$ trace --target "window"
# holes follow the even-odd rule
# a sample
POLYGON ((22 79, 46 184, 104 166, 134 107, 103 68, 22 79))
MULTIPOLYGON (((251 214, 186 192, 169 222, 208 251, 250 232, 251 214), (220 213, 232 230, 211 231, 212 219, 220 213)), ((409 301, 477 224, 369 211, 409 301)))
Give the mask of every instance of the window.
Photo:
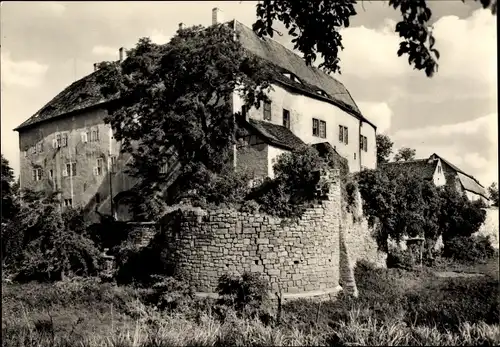
POLYGON ((95 203, 99 204, 101 202, 101 198, 99 193, 96 193, 95 196, 95 203))
POLYGON ((67 163, 66 166, 66 176, 76 176, 76 163, 72 162, 74 163, 67 163))
POLYGON ((438 166, 437 170, 439 174, 440 172, 441 174, 441 166, 438 166))
POLYGON ((318 119, 313 118, 313 136, 321 137, 322 138, 326 138, 326 122, 318 119))
POLYGON ((32 170, 33 180, 36 181, 40 181, 42 178, 42 170, 41 168, 37 168, 32 170))
POLYGON ((72 199, 64 199, 64 205, 68 207, 72 206, 72 199))
POLYGON ((103 171, 103 160, 102 158, 98 158, 97 161, 96 171, 96 175, 102 175, 103 171))
POLYGON ((43 151, 43 142, 38 142, 36 148, 37 146, 37 151, 38 153, 42 153, 43 151))
POLYGON ((117 159, 116 156, 112 155, 114 156, 110 156, 110 168, 111 172, 116 172, 116 162, 117 164, 116 159, 117 159))
POLYGON ((57 134, 56 137, 56 146, 57 148, 61 147, 61 134, 57 134))
POLYGON ((66 147, 68 144, 68 135, 69 134, 65 133, 63 134, 62 135, 62 140, 61 145, 62 147, 66 147))
POLYGON ((98 142, 99 140, 99 129, 95 128, 97 129, 95 129, 91 131, 90 141, 93 142, 98 142))
POLYGON ((314 118, 313 119, 313 136, 319 136, 319 120, 314 118))
POLYGON ((243 105, 241 111, 242 117, 246 119, 248 115, 249 107, 247 105, 243 105))
POLYGON ((49 172, 49 178, 52 179, 54 178, 54 173, 52 169, 50 169, 49 172))
POLYGON ((347 145, 348 143, 348 128, 344 126, 340 125, 339 126, 339 141, 347 145))
POLYGON ((270 121, 272 120, 271 111, 271 102, 267 101, 264 102, 264 107, 263 116, 264 120, 268 120, 270 121))
POLYGON ((367 152, 367 137, 362 135, 360 137, 360 149, 366 152, 367 152))
POLYGON ((319 137, 322 138, 326 138, 326 123, 327 122, 319 120, 319 137))
POLYGON ((287 128, 288 129, 290 129, 290 114, 289 110, 283 109, 283 126, 287 128))
POLYGON ((160 167, 160 173, 162 174, 166 174, 168 171, 168 164, 166 163, 164 164, 160 167))

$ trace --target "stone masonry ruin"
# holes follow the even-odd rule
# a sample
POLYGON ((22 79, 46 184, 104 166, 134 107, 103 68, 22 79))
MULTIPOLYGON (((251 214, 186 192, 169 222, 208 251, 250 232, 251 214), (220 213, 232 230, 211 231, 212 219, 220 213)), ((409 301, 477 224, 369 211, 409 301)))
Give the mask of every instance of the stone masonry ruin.
MULTIPOLYGON (((304 297, 328 297, 337 293, 343 289, 353 295, 358 295, 353 274, 353 268, 357 259, 365 259, 373 262, 380 266, 385 264, 382 254, 377 251, 377 246, 366 221, 362 218, 355 218, 350 214, 342 213, 340 179, 338 171, 334 170, 323 175, 321 179, 326 180, 329 188, 321 203, 307 209, 298 221, 285 220, 263 214, 256 214, 241 212, 229 209, 205 210, 188 206, 182 207, 167 214, 158 225, 158 232, 164 233, 165 245, 170 265, 175 275, 182 275, 195 289, 200 295, 211 295, 215 293, 220 276, 229 273, 241 274, 246 271, 262 273, 270 282, 273 292, 280 291, 284 299, 304 297)), ((144 237, 151 239, 152 234, 146 233, 144 237)))

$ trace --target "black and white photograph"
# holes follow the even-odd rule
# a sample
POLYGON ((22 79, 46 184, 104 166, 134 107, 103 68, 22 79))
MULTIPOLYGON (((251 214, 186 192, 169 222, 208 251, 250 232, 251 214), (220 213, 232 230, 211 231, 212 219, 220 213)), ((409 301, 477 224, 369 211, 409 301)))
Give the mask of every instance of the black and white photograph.
POLYGON ((0 2, 2 343, 6 347, 323 346, 500 346, 497 0, 262 0, 254 1, 8 1, 0 2))

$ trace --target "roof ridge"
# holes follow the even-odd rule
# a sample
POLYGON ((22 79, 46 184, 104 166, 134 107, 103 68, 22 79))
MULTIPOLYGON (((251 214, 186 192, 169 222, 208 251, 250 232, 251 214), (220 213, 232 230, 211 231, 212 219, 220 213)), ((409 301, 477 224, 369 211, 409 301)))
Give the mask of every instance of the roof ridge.
POLYGON ((475 177, 467 173, 454 164, 453 164, 449 161, 436 153, 433 153, 434 155, 438 157, 443 161, 453 168, 453 169, 462 174, 472 179, 478 184, 482 187, 485 188, 475 177))
MULTIPOLYGON (((309 67, 320 73, 325 75, 339 83, 344 87, 347 93, 336 93, 339 94, 348 94, 351 98, 354 103, 354 100, 350 94, 350 93, 343 83, 334 77, 322 70, 312 65, 311 65, 307 67, 309 67)), ((259 39, 268 39, 276 43, 287 50, 295 55, 299 58, 303 60, 304 58, 299 55, 292 50, 288 48, 283 44, 271 37, 260 38, 259 36, 259 39)), ((252 28, 249 27, 243 23, 235 19, 234 18, 234 22, 236 22, 240 24, 253 32, 254 32, 252 28)))

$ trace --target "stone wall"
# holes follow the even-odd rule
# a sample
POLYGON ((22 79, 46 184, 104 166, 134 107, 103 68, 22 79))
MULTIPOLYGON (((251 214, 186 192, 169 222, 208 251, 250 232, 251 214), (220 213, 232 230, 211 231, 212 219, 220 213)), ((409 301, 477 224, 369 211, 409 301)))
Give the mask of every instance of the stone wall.
POLYGON ((299 221, 291 221, 260 214, 251 214, 225 209, 207 211, 187 206, 181 207, 165 216, 161 222, 160 227, 167 239, 166 246, 170 262, 175 274, 184 276, 198 292, 214 293, 221 275, 229 273, 257 272, 262 274, 270 281, 273 291, 282 291, 284 298, 336 294, 340 289, 339 284, 341 274, 350 278, 343 283, 353 283, 353 267, 357 259, 367 257, 372 261, 377 257, 375 241, 370 238, 366 223, 356 223, 349 214, 344 221, 341 211, 340 180, 338 173, 326 177, 330 184, 329 192, 321 203, 307 209, 299 221), (341 246, 349 248, 341 255, 341 246), (343 263, 346 271, 340 272, 343 263))

